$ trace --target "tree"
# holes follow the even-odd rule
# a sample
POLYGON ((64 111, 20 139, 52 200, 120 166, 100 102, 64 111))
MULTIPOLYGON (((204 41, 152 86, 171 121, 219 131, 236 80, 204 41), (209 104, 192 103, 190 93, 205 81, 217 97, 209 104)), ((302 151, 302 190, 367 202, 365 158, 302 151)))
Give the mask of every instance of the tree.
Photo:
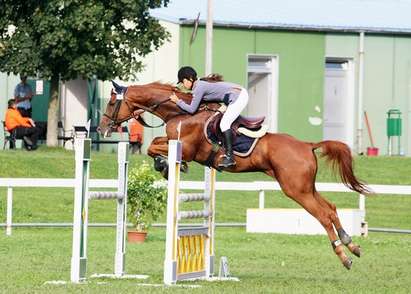
POLYGON ((167 31, 153 18, 149 14, 149 10, 167 4, 169 0, 118 0, 114 1, 102 0, 28 0, 24 1, 8 0, 0 0, 0 72, 19 74, 35 75, 51 81, 51 97, 49 102, 47 142, 47 146, 57 146, 58 97, 59 81, 66 81, 79 78, 87 79, 94 78, 105 80, 116 78, 126 79, 133 78, 142 67, 142 63, 138 59, 162 45, 169 35, 167 31))

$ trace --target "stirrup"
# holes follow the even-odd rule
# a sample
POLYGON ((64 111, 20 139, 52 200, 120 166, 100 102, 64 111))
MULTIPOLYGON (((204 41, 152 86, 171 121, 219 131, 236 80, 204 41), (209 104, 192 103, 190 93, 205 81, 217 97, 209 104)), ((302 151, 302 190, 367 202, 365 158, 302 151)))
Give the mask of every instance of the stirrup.
POLYGON ((223 159, 218 165, 218 167, 222 167, 225 168, 229 167, 237 165, 236 164, 236 163, 232 156, 231 157, 226 155, 226 154, 223 155, 223 159))

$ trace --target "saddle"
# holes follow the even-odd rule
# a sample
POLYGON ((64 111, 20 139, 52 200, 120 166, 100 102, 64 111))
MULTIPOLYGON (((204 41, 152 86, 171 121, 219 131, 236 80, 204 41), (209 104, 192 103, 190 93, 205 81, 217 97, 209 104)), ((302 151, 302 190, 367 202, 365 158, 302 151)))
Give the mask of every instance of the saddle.
MULTIPOLYGON (((263 136, 267 132, 267 127, 263 124, 265 117, 248 118, 240 115, 232 124, 231 128, 233 135, 233 150, 235 155, 242 157, 246 157, 250 155, 256 144, 259 138, 263 136)), ((224 113, 216 112, 216 114, 210 117, 205 124, 204 128, 204 132, 209 143, 217 147, 223 147, 223 141, 224 143, 223 135, 220 129, 220 122, 224 113)))

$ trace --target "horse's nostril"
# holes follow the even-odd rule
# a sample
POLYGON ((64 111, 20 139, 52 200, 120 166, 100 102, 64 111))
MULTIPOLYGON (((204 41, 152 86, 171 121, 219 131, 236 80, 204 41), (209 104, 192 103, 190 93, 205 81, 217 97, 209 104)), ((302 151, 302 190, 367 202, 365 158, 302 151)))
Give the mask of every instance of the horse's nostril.
POLYGON ((96 130, 98 133, 101 133, 101 128, 99 127, 97 127, 96 130))

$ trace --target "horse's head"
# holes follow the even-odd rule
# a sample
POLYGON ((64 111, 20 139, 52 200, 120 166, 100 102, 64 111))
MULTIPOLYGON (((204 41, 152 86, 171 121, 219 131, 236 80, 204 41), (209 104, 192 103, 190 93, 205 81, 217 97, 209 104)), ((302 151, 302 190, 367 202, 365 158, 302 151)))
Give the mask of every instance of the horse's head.
MULTIPOLYGON (((171 85, 158 83, 153 83, 145 85, 131 86, 127 88, 113 84, 114 88, 111 93, 110 99, 106 107, 106 110, 101 120, 98 130, 104 136, 110 136, 111 132, 123 122, 133 117, 138 117, 142 112, 147 111, 159 117, 165 122, 176 115, 184 113, 172 102, 171 103, 169 96, 177 89, 171 85)), ((178 96, 188 102, 191 100, 191 95, 177 92, 178 96)), ((139 121, 146 125, 144 121, 140 118, 139 121)))
POLYGON ((122 122, 126 121, 134 116, 138 116, 137 112, 133 115, 134 110, 131 107, 125 100, 125 93, 127 92, 127 88, 120 88, 122 89, 116 88, 111 91, 111 95, 102 118, 99 125, 98 130, 104 137, 109 137, 111 134, 111 132, 121 125, 122 122))

